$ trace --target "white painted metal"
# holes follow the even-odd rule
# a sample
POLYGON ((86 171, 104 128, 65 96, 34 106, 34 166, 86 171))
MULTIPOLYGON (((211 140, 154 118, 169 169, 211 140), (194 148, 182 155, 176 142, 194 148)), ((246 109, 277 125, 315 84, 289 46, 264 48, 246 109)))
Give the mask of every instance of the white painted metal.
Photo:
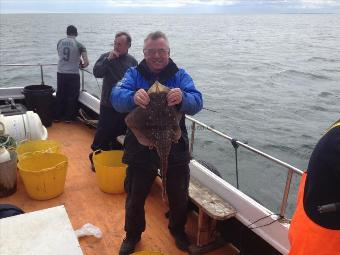
POLYGON ((81 255, 83 254, 79 243, 71 224, 64 206, 55 207, 15 216, 6 218, 0 220, 0 241, 1 239, 0 252, 1 255, 36 255, 40 254, 57 255, 63 254, 72 255, 81 255))
POLYGON ((0 100, 7 100, 8 98, 19 99, 24 99, 24 95, 22 94, 23 88, 24 87, 6 87, 4 88, 0 88, 0 100))
POLYGON ((81 91, 80 93, 79 100, 80 102, 98 114, 99 114, 100 110, 100 103, 99 99, 98 99, 87 92, 85 91, 81 91))

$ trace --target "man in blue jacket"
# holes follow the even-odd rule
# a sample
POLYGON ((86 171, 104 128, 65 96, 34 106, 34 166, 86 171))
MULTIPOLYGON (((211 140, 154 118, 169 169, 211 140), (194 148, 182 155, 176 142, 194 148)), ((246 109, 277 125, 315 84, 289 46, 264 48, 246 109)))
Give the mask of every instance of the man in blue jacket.
MULTIPOLYGON (((145 108, 150 101, 147 91, 156 80, 170 88, 167 98, 168 106, 176 106, 183 115, 180 124, 182 134, 178 143, 173 144, 168 158, 167 189, 169 205, 169 223, 168 227, 175 240, 177 247, 182 250, 188 250, 189 242, 185 233, 186 215, 188 199, 189 173, 189 164, 190 158, 187 133, 184 114, 194 115, 201 110, 203 105, 201 93, 195 87, 192 79, 185 70, 177 67, 170 57, 170 50, 168 40, 164 33, 157 31, 148 35, 144 41, 144 59, 138 66, 128 69, 124 77, 111 92, 111 103, 118 112, 129 112, 138 106, 145 108)), ((156 177, 159 166, 159 158, 155 150, 139 144, 133 133, 128 128, 124 144, 125 149, 123 158, 123 162, 128 164, 127 175, 125 181, 125 189, 127 193, 126 203, 125 224, 126 237, 123 241, 120 250, 120 255, 131 254, 134 250, 136 244, 140 241, 142 233, 145 229, 145 217, 144 204, 153 182, 156 177)))

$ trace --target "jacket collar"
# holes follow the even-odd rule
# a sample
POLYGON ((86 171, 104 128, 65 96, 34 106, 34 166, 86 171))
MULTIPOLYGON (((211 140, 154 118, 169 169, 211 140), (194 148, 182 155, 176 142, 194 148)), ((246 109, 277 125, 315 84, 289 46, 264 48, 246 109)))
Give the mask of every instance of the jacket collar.
POLYGON ((144 78, 145 79, 151 82, 151 84, 156 81, 158 81, 163 84, 178 72, 179 70, 177 66, 173 61, 170 57, 168 65, 159 73, 153 73, 148 67, 144 58, 137 67, 137 69, 144 78))
POLYGON ((119 58, 125 58, 128 54, 128 52, 125 53, 121 55, 119 55, 119 58))

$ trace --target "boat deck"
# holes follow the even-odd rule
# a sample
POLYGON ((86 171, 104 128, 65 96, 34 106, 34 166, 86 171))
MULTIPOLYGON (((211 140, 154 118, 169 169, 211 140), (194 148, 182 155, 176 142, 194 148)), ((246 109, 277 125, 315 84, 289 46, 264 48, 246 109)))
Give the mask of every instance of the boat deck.
MULTIPOLYGON (((95 173, 91 171, 88 156, 94 133, 94 130, 87 127, 81 123, 76 122, 71 124, 59 123, 54 123, 52 127, 48 128, 49 138, 60 141, 62 145, 62 153, 68 156, 69 163, 64 193, 58 197, 44 201, 31 200, 28 196, 19 175, 17 192, 11 196, 0 199, 0 203, 10 203, 22 208, 25 212, 29 212, 56 206, 60 205, 64 205, 68 213, 71 222, 74 229, 77 229, 86 223, 90 223, 102 229, 103 235, 101 239, 97 239, 94 237, 84 237, 80 239, 80 243, 83 253, 87 255, 108 255, 117 254, 122 240, 126 234, 123 229, 124 223, 124 214, 125 194, 107 194, 100 191, 96 183, 95 173)), ((172 255, 188 254, 177 249, 175 245, 174 241, 167 228, 168 221, 164 215, 167 210, 167 205, 161 200, 161 190, 159 185, 155 182, 145 206, 147 226, 141 240, 136 247, 136 251, 160 251, 165 254, 172 255)), ((191 240, 195 241, 195 232, 197 219, 195 215, 191 213, 186 227, 191 240)), ((233 255, 238 253, 231 245, 227 244, 224 247, 206 254, 211 255, 233 255)))

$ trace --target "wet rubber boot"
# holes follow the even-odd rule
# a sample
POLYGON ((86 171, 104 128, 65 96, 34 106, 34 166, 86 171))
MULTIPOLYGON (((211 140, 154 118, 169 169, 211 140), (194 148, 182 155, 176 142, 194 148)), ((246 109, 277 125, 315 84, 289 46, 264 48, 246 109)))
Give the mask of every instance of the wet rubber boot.
POLYGON ((89 155, 89 158, 91 166, 90 167, 93 172, 95 172, 95 169, 93 161, 93 153, 92 151, 89 155))
POLYGON ((136 244, 141 240, 141 235, 131 235, 127 234, 122 243, 119 251, 119 255, 128 255, 134 252, 136 244))
POLYGON ((185 232, 184 231, 180 232, 178 232, 174 233, 170 231, 175 240, 175 245, 176 243, 177 248, 183 251, 188 251, 189 249, 190 243, 188 238, 185 232))

